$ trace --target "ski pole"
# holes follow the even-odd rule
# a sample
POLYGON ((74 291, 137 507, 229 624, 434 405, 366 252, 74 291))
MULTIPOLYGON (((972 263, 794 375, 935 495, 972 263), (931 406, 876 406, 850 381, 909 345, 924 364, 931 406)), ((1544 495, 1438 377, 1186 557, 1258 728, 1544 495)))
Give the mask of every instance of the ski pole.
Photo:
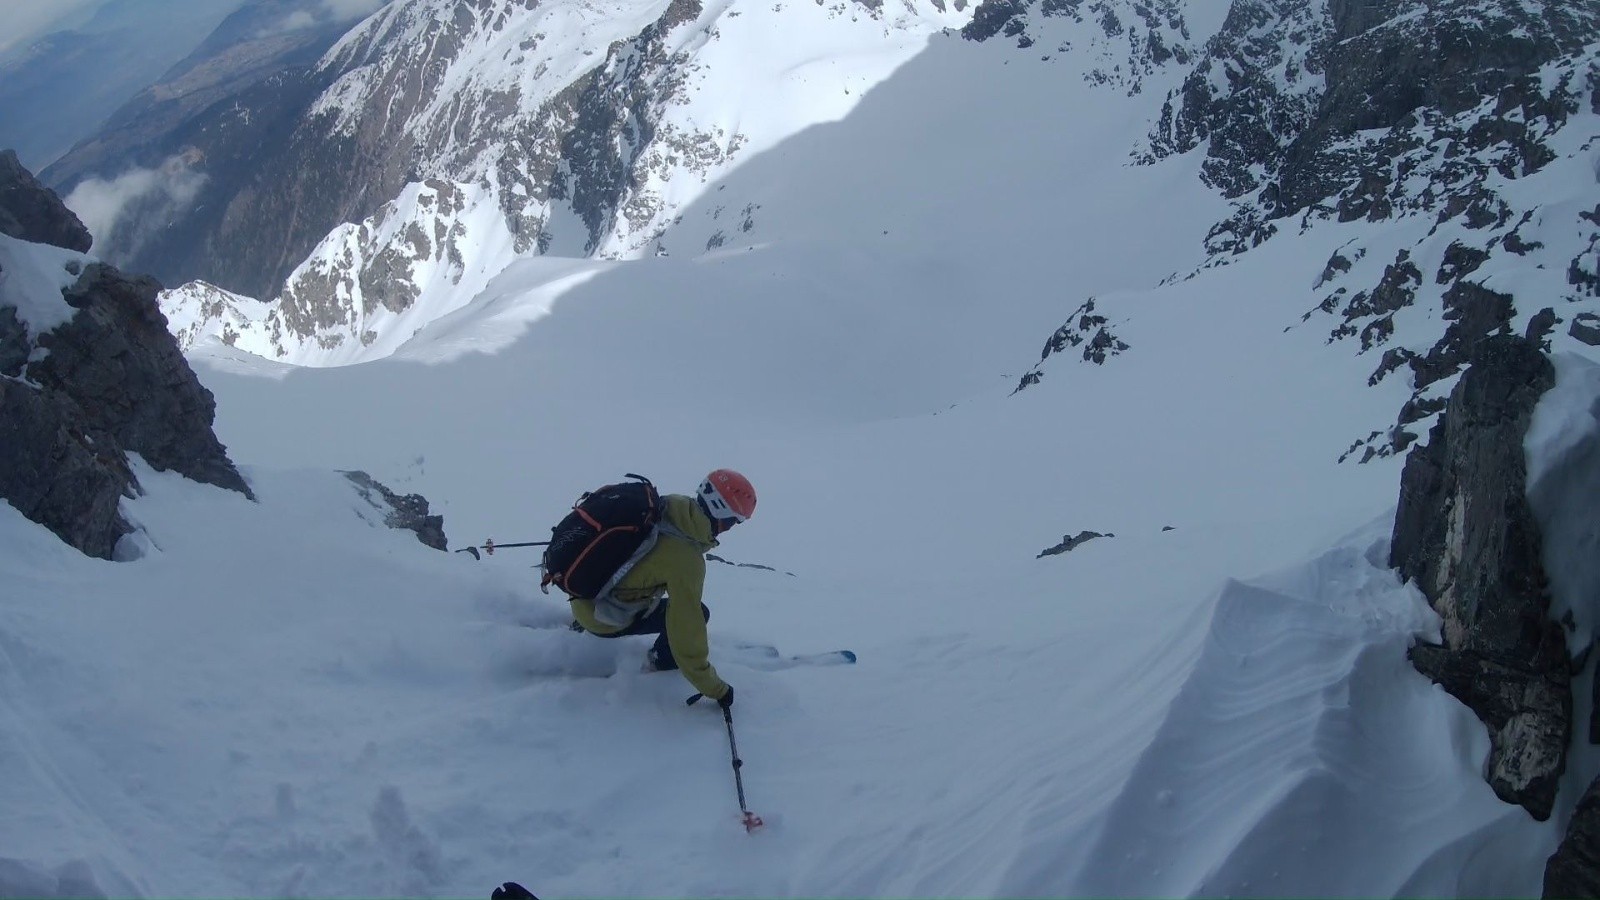
POLYGON ((478 552, 481 548, 486 554, 492 556, 496 549, 511 547, 548 546, 550 541, 536 542, 496 543, 489 537, 481 547, 471 546, 460 549, 454 552, 462 552, 471 554, 476 559, 482 559, 478 552))
MULTIPOLYGON (((748 834, 765 824, 763 820, 747 808, 741 773, 743 763, 738 754, 732 719, 731 706, 723 708, 723 716, 726 724, 737 794, 742 815, 742 822, 748 834)), ((702 698, 702 694, 697 693, 686 700, 686 705, 692 705, 702 698)))

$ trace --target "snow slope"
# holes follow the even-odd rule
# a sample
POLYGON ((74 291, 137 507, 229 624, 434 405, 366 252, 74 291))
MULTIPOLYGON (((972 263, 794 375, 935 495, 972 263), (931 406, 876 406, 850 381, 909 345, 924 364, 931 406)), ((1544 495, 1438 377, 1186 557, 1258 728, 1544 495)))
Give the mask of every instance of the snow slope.
MULTIPOLYGON (((1406 642, 1437 627, 1418 595, 1381 567, 1394 468, 1342 466, 1289 440, 1294 402, 1258 381, 1212 411, 1232 428, 1208 441, 1172 441, 1179 403, 1139 404, 1147 384, 1133 377, 1082 404, 1062 386, 922 416, 731 443, 692 433, 631 455, 669 486, 691 482, 698 460, 743 465, 763 490, 759 516, 727 538, 721 554, 781 571, 712 566, 713 655, 740 692, 736 718, 750 804, 773 823, 754 839, 739 830, 719 717, 680 703, 689 688, 675 675, 638 673, 645 639, 605 642, 566 631, 562 606, 533 590, 532 556, 439 554, 390 529, 335 474, 255 468, 247 473, 261 503, 142 469, 147 495, 127 505, 145 531, 146 557, 122 566, 83 559, 6 510, 4 634, 7 783, 6 887, 44 895, 86 882, 111 895, 472 896, 514 876, 547 896, 1532 895, 1558 830, 1496 800, 1478 776, 1488 741, 1472 716, 1404 663, 1406 642), (862 655, 857 667, 762 672, 731 660, 738 640, 774 640, 788 652, 850 646, 862 655), (1032 560, 1048 525, 1114 531, 1063 556, 1032 560), (1086 440, 1077 424, 1120 408, 1124 441, 1086 440), (840 510, 848 499, 870 510, 855 527, 840 510)), ((539 441, 534 423, 455 437, 462 446, 502 439, 542 462, 511 469, 420 461, 414 480, 502 490, 524 531, 495 533, 501 540, 537 538, 548 517, 509 496, 575 490, 614 468, 599 443, 539 441)), ((370 366, 318 371, 321 404, 367 405, 357 376, 370 366)), ((476 372, 410 365, 414 375, 442 376, 469 398, 476 372)), ((1229 373, 1168 368, 1168 383, 1213 387, 1229 373)), ((295 406, 256 408, 299 431, 295 406)), ((294 391, 301 373, 258 383, 294 391)))
MULTIPOLYGON (((520 259, 386 360, 339 368, 294 368, 203 343, 192 352, 218 402, 219 430, 261 503, 141 469, 146 495, 126 503, 145 555, 125 565, 86 560, 0 506, 0 760, 0 804, 0 893, 174 896, 480 896, 510 877, 546 896, 1533 896, 1571 804, 1598 768, 1588 754, 1574 760, 1560 814, 1544 824, 1497 800, 1480 776, 1489 742, 1473 715, 1408 667, 1404 647, 1438 627, 1419 595, 1384 567, 1400 460, 1337 464, 1349 441, 1389 421, 1410 390, 1396 378, 1366 388, 1373 363, 1304 322, 1318 272, 1358 225, 1284 234, 1227 266, 1193 272, 1218 202, 1199 187, 1192 156, 1132 171, 1104 147, 1134 145, 1149 123, 982 45, 936 43, 870 92, 849 115, 772 147, 727 176, 727 189, 761 199, 762 238, 704 251, 720 182, 663 238, 668 256, 628 261, 520 259), (727 536, 719 556, 776 570, 710 565, 712 659, 738 692, 735 716, 749 804, 772 824, 754 837, 740 829, 724 731, 714 708, 685 708, 682 678, 638 671, 647 639, 601 640, 567 631, 563 605, 535 591, 534 551, 510 549, 478 562, 392 532, 332 469, 361 468, 443 511, 453 544, 541 539, 578 492, 636 471, 683 492, 716 465, 744 470, 762 496, 756 517, 727 536), (1130 348, 1102 365, 1059 366, 1029 391, 1009 394, 1050 330, 1093 294, 1130 348), (851 647, 858 666, 767 671, 738 662, 737 641, 774 642, 787 653, 851 647), (1066 554, 1035 555, 1082 528, 1109 533, 1066 554), (1071 119, 1042 114, 1065 96, 1085 103, 1071 119), (1030 141, 993 140, 1024 118, 1030 141)), ((1567 355, 1528 452, 1552 495, 1572 494, 1557 458, 1599 438, 1593 353, 1567 355)), ((1370 241, 1414 241, 1407 221, 1370 241)), ((1582 591, 1587 569, 1554 557, 1582 591)))

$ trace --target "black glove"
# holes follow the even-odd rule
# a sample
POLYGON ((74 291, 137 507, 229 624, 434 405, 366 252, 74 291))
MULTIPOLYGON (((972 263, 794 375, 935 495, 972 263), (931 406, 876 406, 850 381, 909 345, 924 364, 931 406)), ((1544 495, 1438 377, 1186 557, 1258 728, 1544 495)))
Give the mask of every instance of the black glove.
POLYGON ((536 896, 521 885, 515 882, 506 882, 492 892, 492 900, 539 900, 536 896))
MULTIPOLYGON (((722 698, 716 701, 720 708, 725 711, 730 709, 734 701, 734 694, 731 684, 722 698)), ((691 706, 704 699, 704 695, 700 693, 696 693, 686 699, 686 704, 691 706)))

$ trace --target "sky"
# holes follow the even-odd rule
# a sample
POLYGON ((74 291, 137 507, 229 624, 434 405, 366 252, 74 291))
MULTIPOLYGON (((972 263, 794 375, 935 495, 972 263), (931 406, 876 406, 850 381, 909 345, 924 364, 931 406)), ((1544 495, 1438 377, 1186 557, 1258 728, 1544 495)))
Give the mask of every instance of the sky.
POLYGON ((105 0, 5 0, 0 6, 0 53, 15 45, 60 28, 61 24, 83 18, 105 0))
MULTIPOLYGON (((545 896, 1534 896, 1575 797, 1600 770, 1592 750, 1574 757, 1558 816, 1543 824, 1497 799, 1480 776, 1489 740, 1473 715, 1405 662, 1409 642, 1438 635, 1439 619, 1385 565, 1401 460, 1338 464, 1350 441, 1388 424, 1410 391, 1396 379, 1366 387, 1375 359, 1326 338, 1334 320, 1303 317, 1329 254, 1357 239, 1371 249, 1347 277, 1368 284, 1433 221, 1334 224, 1280 236, 1231 263, 1182 278, 1220 204, 1199 185, 1194 157, 1133 170, 1104 148, 1131 146, 1147 125, 1121 92, 1092 89, 1070 69, 956 40, 930 43, 847 111, 745 160, 690 204, 665 256, 634 260, 518 259, 383 358, 348 366, 294 367, 202 341, 189 355, 218 402, 217 429, 260 502, 142 467, 122 563, 86 560, 0 503, 0 766, 0 894, 136 896, 480 896, 512 879, 545 896), (640 671, 648 638, 607 641, 567 631, 564 604, 538 591, 532 550, 442 554, 393 529, 336 471, 358 467, 443 512, 452 544, 541 540, 580 492, 637 471, 680 493, 723 465, 750 476, 761 503, 716 553, 776 570, 709 565, 712 661, 737 691, 734 718, 747 803, 768 825, 743 831, 722 719, 677 674, 640 671), (1099 366, 1053 357, 1040 384, 1010 393, 1046 338, 1091 294, 1129 349, 1099 366), (719 194, 762 204, 759 234, 704 252, 719 194), (774 644, 780 656, 851 648, 856 665, 773 667, 747 644, 774 644), (1037 554, 1084 528, 1108 534, 1062 555, 1037 554), (1033 124, 1030 142, 993 140, 1021 119, 1033 124), (1078 116, 1029 116, 1067 104, 1078 116)), ((1600 353, 1563 341, 1557 383, 1527 444, 1541 497, 1586 497, 1556 461, 1599 439, 1600 353)), ((1550 203, 1539 237, 1555 245, 1584 199, 1586 154, 1576 147, 1523 187, 1550 203)), ((1593 510, 1546 509, 1577 547, 1549 560, 1565 603, 1592 593, 1593 510)), ((0 245, 41 274, 61 264, 50 252, 0 245)), ((1420 315, 1397 322, 1399 342, 1438 326, 1420 315)), ((1546 274, 1505 266, 1494 278, 1537 285, 1546 274)))

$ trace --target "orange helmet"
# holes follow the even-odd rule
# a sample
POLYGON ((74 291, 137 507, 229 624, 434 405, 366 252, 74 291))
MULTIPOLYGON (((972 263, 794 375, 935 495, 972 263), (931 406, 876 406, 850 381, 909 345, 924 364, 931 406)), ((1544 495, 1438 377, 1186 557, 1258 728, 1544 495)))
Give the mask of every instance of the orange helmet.
POLYGON ((713 518, 743 522, 749 519, 756 507, 756 495, 750 481, 739 473, 729 469, 719 469, 710 473, 699 487, 698 498, 702 505, 713 518))

